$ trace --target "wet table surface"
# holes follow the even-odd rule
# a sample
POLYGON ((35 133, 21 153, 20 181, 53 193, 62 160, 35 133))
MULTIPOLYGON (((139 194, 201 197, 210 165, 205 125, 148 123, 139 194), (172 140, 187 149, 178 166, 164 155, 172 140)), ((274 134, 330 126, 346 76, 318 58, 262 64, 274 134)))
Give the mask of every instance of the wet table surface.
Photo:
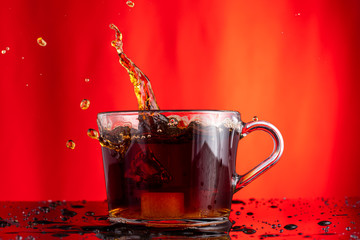
POLYGON ((107 203, 103 201, 94 202, 86 201, 52 201, 30 202, 0 202, 0 239, 98 239, 270 239, 360 239, 360 197, 345 197, 341 199, 324 198, 308 199, 238 199, 233 201, 230 219, 233 224, 231 231, 227 234, 213 234, 209 233, 203 234, 191 232, 156 232, 150 229, 136 228, 129 228, 121 224, 111 224, 107 218, 107 203))

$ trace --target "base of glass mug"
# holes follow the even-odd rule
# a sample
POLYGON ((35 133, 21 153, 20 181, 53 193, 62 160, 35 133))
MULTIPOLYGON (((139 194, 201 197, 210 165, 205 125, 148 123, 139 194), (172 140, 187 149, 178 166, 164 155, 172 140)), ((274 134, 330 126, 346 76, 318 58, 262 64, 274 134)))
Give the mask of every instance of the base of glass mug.
POLYGON ((155 229, 159 230, 172 231, 172 230, 177 231, 204 232, 229 232, 232 225, 228 218, 214 218, 192 219, 182 219, 160 220, 127 219, 119 217, 109 217, 109 221, 116 223, 121 223, 126 224, 130 226, 141 226, 155 229))

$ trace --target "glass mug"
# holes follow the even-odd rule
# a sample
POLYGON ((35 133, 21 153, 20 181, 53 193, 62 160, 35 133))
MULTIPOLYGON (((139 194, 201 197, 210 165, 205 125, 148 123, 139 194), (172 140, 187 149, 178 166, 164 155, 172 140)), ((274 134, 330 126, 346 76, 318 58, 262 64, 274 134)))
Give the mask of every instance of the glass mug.
POLYGON ((99 139, 101 143, 110 221, 156 228, 177 229, 207 229, 211 231, 228 231, 231 226, 229 219, 233 194, 251 182, 275 164, 282 155, 284 143, 281 134, 271 123, 263 121, 241 122, 240 113, 233 111, 203 110, 157 110, 153 111, 128 111, 99 113, 97 119, 100 135, 99 139), (268 158, 243 175, 238 175, 235 171, 237 148, 239 140, 255 130, 261 130, 267 132, 274 139, 274 150, 268 158))

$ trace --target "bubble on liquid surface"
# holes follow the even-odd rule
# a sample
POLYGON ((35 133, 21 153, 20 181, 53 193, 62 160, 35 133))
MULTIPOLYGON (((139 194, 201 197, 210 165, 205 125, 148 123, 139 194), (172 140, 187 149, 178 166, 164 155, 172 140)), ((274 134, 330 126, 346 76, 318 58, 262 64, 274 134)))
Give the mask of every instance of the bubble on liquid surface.
POLYGON ((135 3, 134 2, 129 0, 129 1, 126 2, 126 4, 130 7, 134 7, 135 3))
POLYGON ((39 45, 41 46, 44 47, 48 44, 47 43, 42 37, 40 37, 38 38, 37 39, 38 46, 39 45))
POLYGON ((80 108, 83 110, 84 110, 88 109, 90 105, 90 101, 87 99, 83 99, 80 104, 80 108))
POLYGON ((169 123, 167 124, 171 127, 176 127, 178 124, 178 120, 175 118, 169 118, 169 123))
POLYGON ((87 130, 87 134, 90 138, 94 139, 98 139, 99 138, 99 134, 98 131, 97 131, 94 129, 89 129, 87 130))
POLYGON ((66 143, 66 147, 70 149, 74 149, 75 147, 75 142, 72 140, 68 140, 66 143))

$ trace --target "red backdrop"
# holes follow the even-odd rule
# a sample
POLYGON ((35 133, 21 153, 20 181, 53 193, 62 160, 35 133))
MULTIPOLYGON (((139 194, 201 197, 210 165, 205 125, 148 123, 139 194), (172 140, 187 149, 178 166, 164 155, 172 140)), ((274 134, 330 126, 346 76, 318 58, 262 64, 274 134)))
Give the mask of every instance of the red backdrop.
MULTIPOLYGON (((257 197, 302 197, 359 195, 360 174, 359 141, 360 131, 356 123, 359 118, 359 81, 360 3, 356 0, 313 1, 309 0, 273 1, 167 1, 163 0, 149 1, 135 0, 135 6, 131 9, 124 0, 74 2, 70 1, 44 1, 8 0, 0 4, 0 52, 0 75, 0 121, 1 131, 0 200, 37 200, 44 199, 63 200, 102 200, 106 198, 100 146, 86 135, 87 128, 96 128, 96 113, 105 111, 137 109, 137 103, 131 84, 125 71, 120 65, 115 51, 110 45, 115 33, 108 27, 110 23, 116 24, 124 34, 124 51, 150 78, 160 109, 224 109, 241 111, 243 121, 250 121, 254 115, 277 126, 285 139, 285 154, 276 166, 237 194, 238 198, 257 197), (79 103, 85 97, 92 102, 88 110, 80 110, 79 103), (75 150, 66 149, 65 144, 69 138, 76 142, 75 150), (48 44, 44 47, 39 46, 35 40, 41 36, 48 44)), ((240 141, 237 167, 241 174, 265 158, 272 151, 272 140, 264 133, 253 133, 240 141)))

